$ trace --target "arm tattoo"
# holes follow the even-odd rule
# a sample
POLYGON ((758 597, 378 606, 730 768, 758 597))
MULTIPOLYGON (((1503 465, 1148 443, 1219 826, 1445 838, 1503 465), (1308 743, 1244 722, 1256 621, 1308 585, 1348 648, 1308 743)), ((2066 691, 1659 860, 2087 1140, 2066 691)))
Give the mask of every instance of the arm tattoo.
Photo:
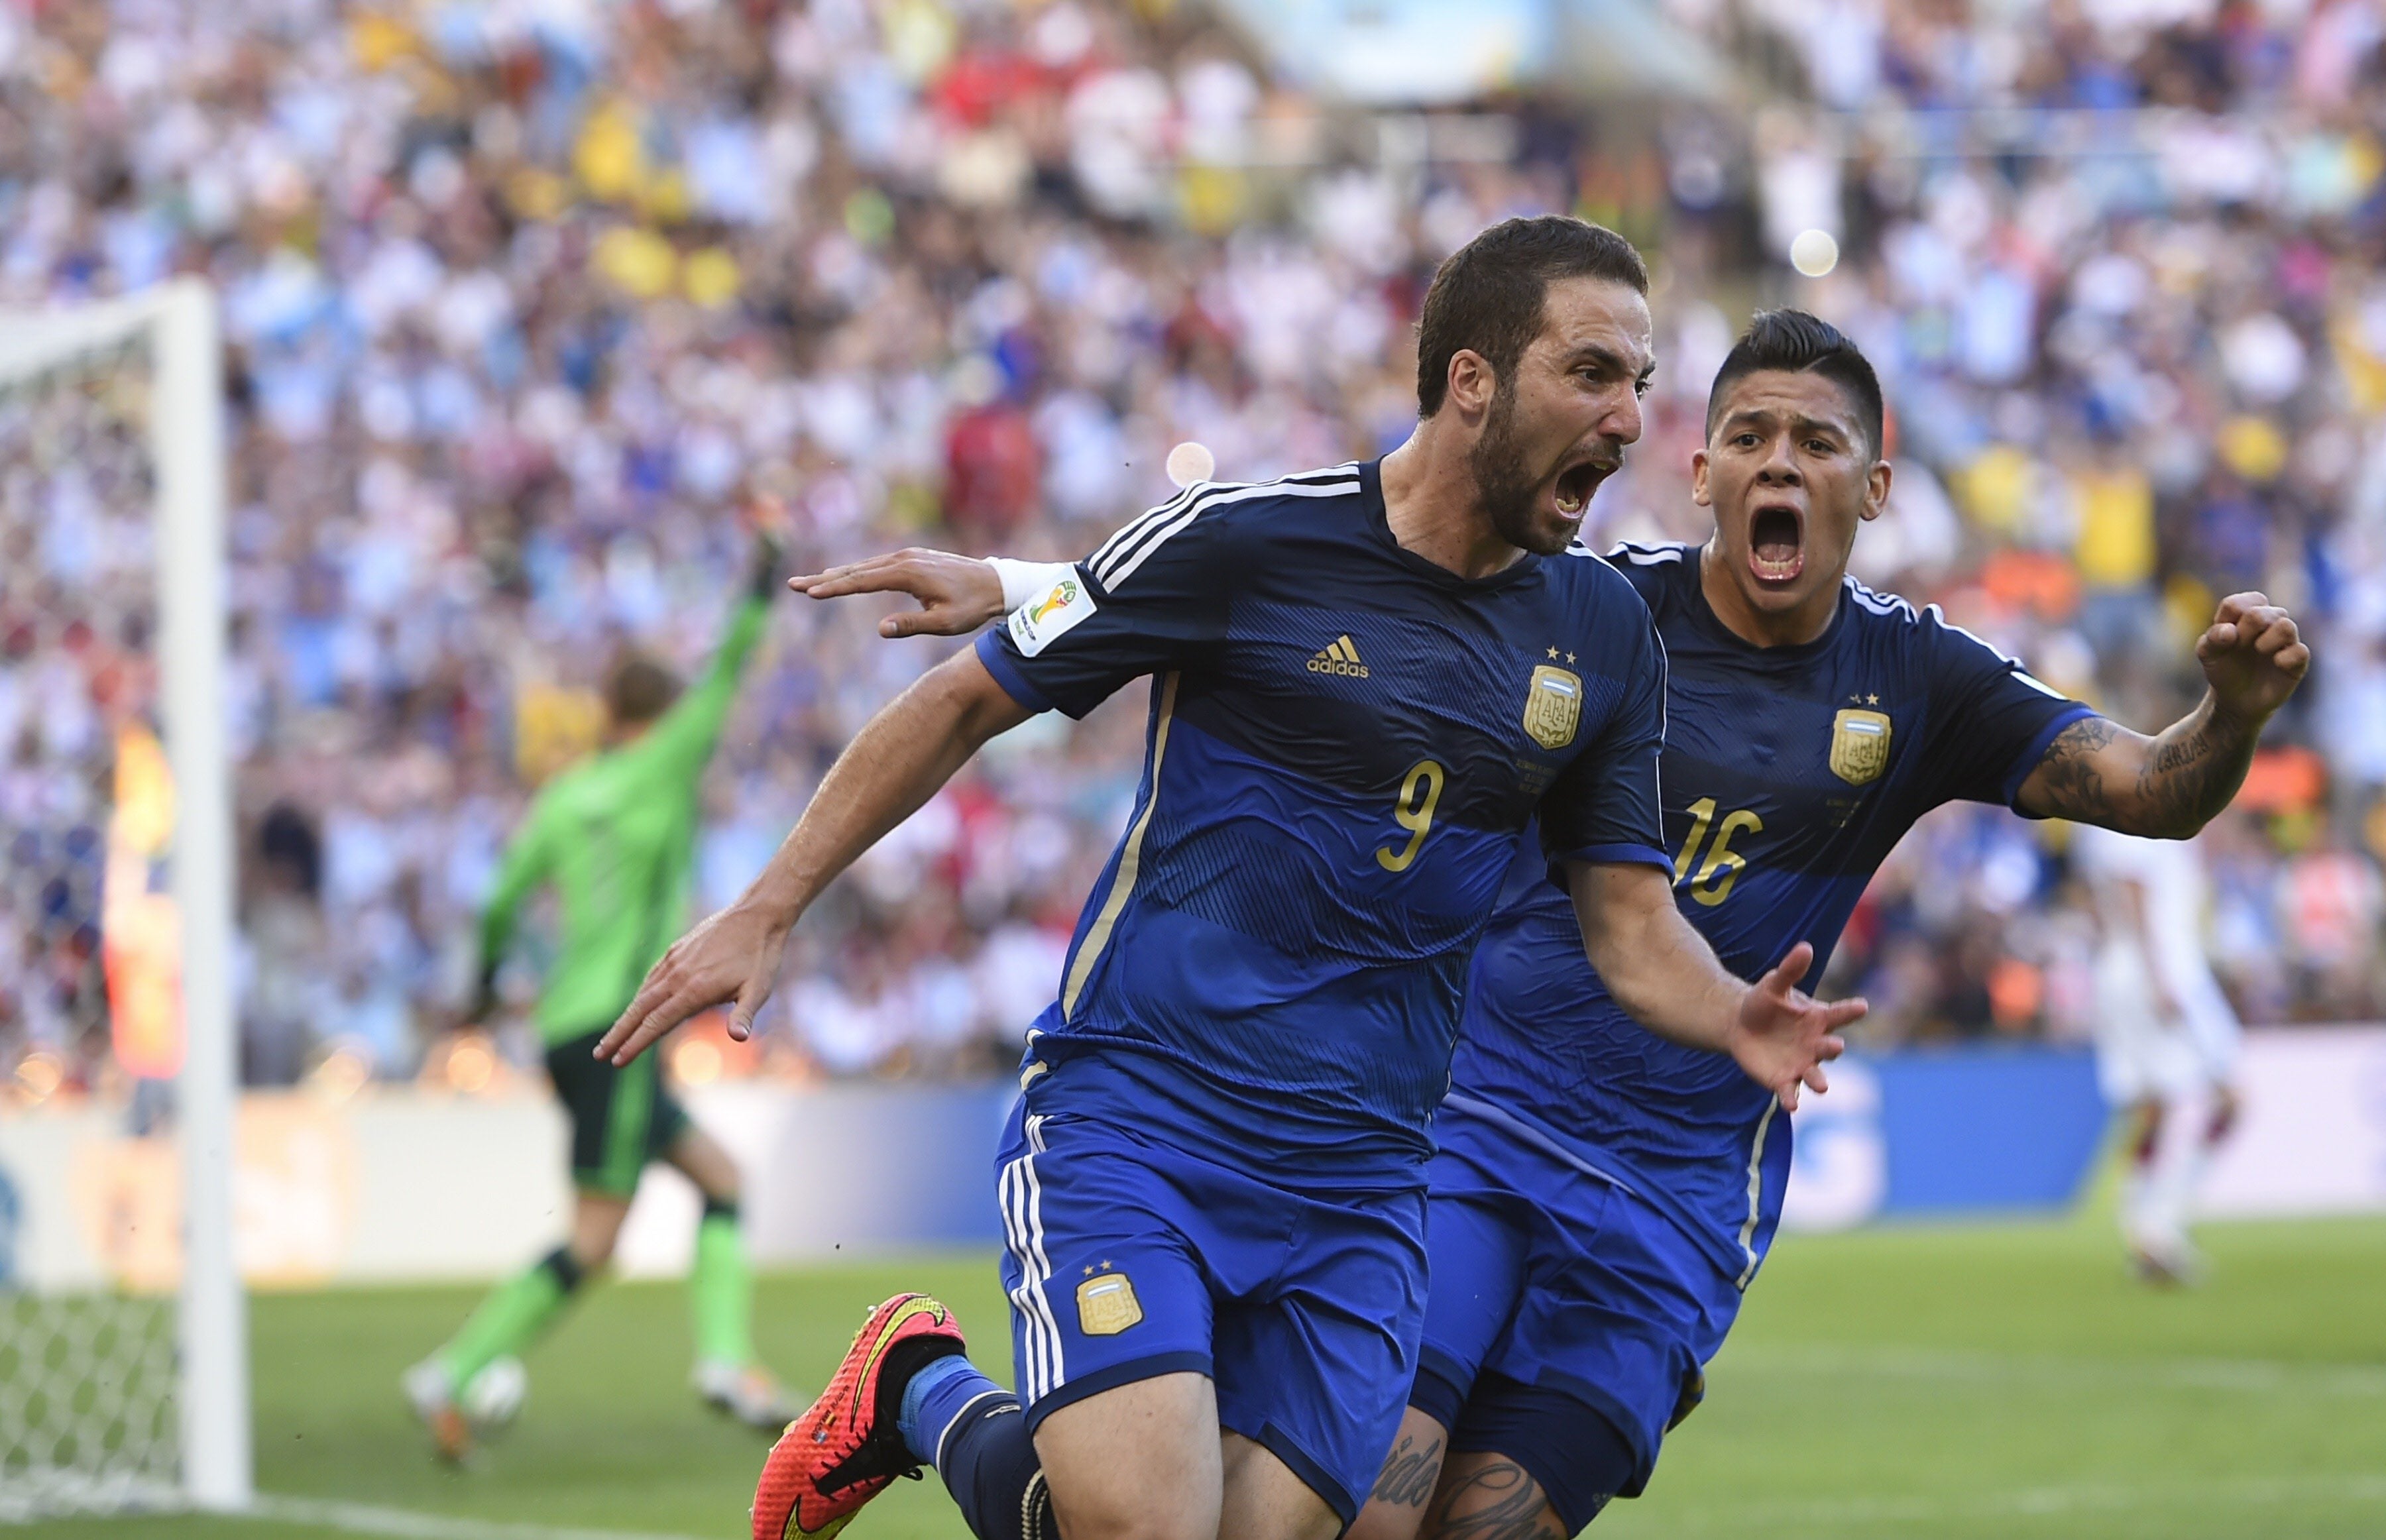
POLYGON ((2038 768, 2043 777, 2048 813, 2078 821, 2107 823, 2114 815, 2096 758, 2123 731, 2115 722, 2093 715, 2070 725, 2058 734, 2047 749, 2038 768))
POLYGON ((2040 763, 2045 813, 2154 838, 2189 838, 2230 801, 2249 769, 2257 735, 2234 728, 2217 717, 2207 703, 2150 740, 2100 717, 2084 718, 2057 735, 2040 763), (2126 736, 2139 750, 2134 780, 2125 780, 2125 766, 2105 757, 2103 752, 2126 736))
POLYGON ((1470 1473, 1450 1490, 1434 1511, 1425 1532, 1434 1540, 1568 1540, 1563 1524, 1551 1509, 1538 1484, 1514 1462, 1500 1458, 1470 1473))
POLYGON ((1413 1438, 1404 1434, 1387 1460, 1372 1491, 1372 1499, 1394 1506, 1422 1509, 1430 1497, 1440 1471, 1442 1440, 1436 1438, 1421 1450, 1413 1449, 1413 1438))
POLYGON ((2139 773, 2136 790, 2141 810, 2132 832, 2164 837, 2184 838, 2192 834, 2230 802, 2248 771, 2258 734, 2232 729, 2217 717, 2208 702, 2156 737, 2139 773))

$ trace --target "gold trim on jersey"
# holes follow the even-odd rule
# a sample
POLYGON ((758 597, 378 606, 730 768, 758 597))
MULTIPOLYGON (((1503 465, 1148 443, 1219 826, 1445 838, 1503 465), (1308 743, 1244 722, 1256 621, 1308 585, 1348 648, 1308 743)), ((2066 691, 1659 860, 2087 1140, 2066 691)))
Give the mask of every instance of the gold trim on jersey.
POLYGON ((1164 678, 1151 756, 1150 783, 1143 809, 1127 834, 1112 885, 1097 918, 1088 930, 1071 968, 1061 997, 1064 1019, 1074 1017, 1079 998, 1137 881, 1142 845, 1156 806, 1162 770, 1181 674, 1173 671, 1164 678))

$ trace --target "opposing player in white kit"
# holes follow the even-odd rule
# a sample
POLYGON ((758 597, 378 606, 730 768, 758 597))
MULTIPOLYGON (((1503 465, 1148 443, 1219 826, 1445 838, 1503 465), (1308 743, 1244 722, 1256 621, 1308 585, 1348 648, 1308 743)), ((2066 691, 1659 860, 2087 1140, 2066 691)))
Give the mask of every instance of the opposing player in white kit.
POLYGON ((2095 967, 2095 1038, 2100 1083, 2109 1104, 2125 1110, 2130 1143, 2120 1212, 2121 1233, 2141 1278, 2162 1283, 2191 1283, 2201 1267, 2188 1233, 2188 1212, 2209 1158, 2233 1124, 2239 1105, 2232 1082, 2242 1033, 2238 1018, 2214 976, 2203 944, 2208 893, 2199 841, 2158 841, 2081 824, 2076 828, 2078 865, 2091 887, 2102 934, 2095 967))

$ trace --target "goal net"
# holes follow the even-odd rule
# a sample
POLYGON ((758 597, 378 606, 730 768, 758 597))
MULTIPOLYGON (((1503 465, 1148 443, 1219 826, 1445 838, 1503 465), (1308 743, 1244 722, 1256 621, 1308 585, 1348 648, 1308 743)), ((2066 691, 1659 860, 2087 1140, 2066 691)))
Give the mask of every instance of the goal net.
POLYGON ((232 1256, 231 1172, 235 1064, 231 1003, 232 845, 224 745, 221 365, 212 298, 202 284, 184 280, 122 301, 0 315, 0 826, 9 845, 0 875, 0 1521, 146 1507, 245 1508, 250 1498, 245 1310, 232 1256))

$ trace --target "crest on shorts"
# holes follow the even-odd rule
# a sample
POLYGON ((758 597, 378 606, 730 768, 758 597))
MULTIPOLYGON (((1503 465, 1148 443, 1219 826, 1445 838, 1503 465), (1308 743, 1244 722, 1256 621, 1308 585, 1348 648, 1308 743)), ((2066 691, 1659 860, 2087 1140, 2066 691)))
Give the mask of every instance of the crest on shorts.
POLYGON ((1578 729, 1583 691, 1579 676, 1563 669, 1543 666, 1536 668, 1529 682, 1522 725, 1533 741, 1551 752, 1572 744, 1578 729))
POLYGON ((1117 1335, 1143 1321, 1144 1313, 1130 1279, 1123 1272, 1105 1271, 1085 1278, 1076 1288, 1076 1302, 1081 1332, 1087 1336, 1117 1335))
POLYGON ((1852 785, 1865 785, 1878 778, 1887 767, 1891 738, 1891 719, 1884 712, 1866 709, 1840 709, 1835 718, 1828 766, 1837 776, 1852 785))

